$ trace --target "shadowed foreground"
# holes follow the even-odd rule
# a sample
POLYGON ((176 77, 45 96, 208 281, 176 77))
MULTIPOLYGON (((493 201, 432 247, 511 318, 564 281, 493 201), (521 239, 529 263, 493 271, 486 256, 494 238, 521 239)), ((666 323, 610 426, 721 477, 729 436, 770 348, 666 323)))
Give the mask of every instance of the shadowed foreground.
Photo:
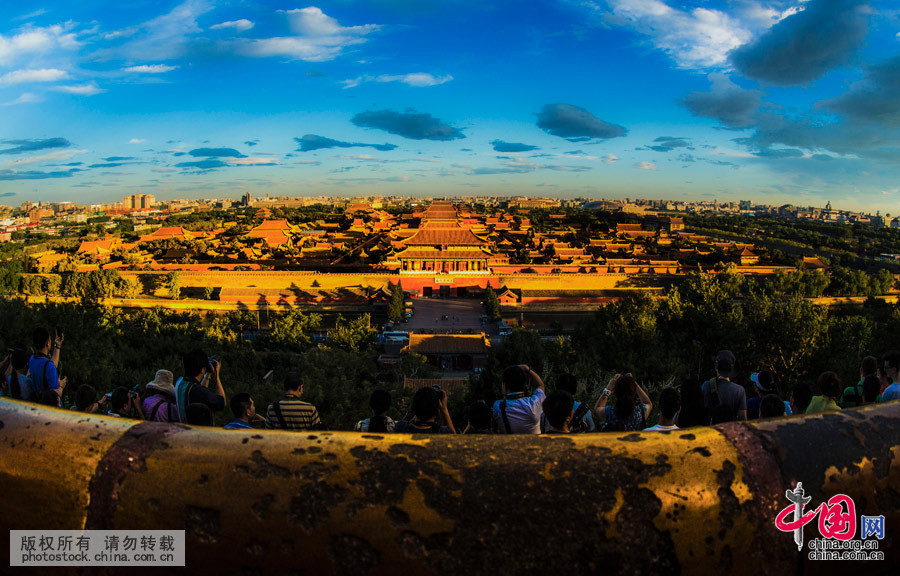
MULTIPOLYGON (((120 419, 71 412, 0 399, 0 529, 186 529, 187 567, 157 572, 277 574, 483 574, 582 573, 671 574, 748 574, 835 573, 861 569, 866 573, 896 573, 900 564, 900 402, 838 413, 671 432, 522 437, 236 431, 120 419), (810 562, 795 546, 792 535, 775 529, 775 515, 789 504, 783 494, 799 480, 812 500, 809 510, 839 492, 852 497, 858 514, 885 515, 884 562, 810 562)), ((115 568, 40 568, 41 573, 116 573, 115 568)), ((820 538, 815 520, 806 526, 805 539, 820 538)))

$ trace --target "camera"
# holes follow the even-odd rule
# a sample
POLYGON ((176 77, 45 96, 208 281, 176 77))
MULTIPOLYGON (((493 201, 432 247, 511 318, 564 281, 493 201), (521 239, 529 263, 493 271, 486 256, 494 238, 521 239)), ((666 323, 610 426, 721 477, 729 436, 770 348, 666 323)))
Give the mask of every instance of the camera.
POLYGON ((440 384, 435 384, 431 386, 433 387, 432 388, 439 393, 440 393, 442 392, 442 388, 440 384))
POLYGON ((215 371, 214 370, 213 362, 219 363, 219 356, 217 355, 212 355, 208 357, 208 362, 209 366, 208 370, 211 372, 215 371))
POLYGON ((585 432, 587 429, 587 423, 583 420, 589 410, 589 407, 587 403, 581 403, 575 411, 569 428, 571 432, 585 432))

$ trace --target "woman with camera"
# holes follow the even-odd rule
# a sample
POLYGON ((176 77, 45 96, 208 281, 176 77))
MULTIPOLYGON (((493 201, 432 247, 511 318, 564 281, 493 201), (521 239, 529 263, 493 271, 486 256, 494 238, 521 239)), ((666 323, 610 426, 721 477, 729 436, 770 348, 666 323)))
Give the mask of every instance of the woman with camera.
POLYGON ((653 406, 649 397, 640 386, 632 374, 615 374, 603 391, 594 408, 594 413, 601 431, 642 431, 645 427, 646 419, 653 406), (615 400, 614 406, 607 405, 610 396, 614 396, 615 400))

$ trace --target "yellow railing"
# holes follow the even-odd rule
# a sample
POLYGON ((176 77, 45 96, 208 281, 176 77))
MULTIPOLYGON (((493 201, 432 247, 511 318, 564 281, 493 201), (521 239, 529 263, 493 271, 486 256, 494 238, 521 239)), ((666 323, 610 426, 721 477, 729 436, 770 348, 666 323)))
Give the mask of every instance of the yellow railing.
MULTIPOLYGON (((444 436, 310 432, 231 431, 94 416, 0 399, 0 529, 186 529, 187 569, 191 574, 261 573, 498 574, 570 573, 689 574, 780 574, 863 569, 853 563, 813 563, 797 550, 792 534, 775 529, 775 517, 788 503, 784 492, 800 481, 815 506, 840 492, 854 498, 857 514, 884 515, 888 537, 880 542, 886 560, 866 563, 865 573, 897 573, 900 549, 900 402, 838 413, 661 433, 588 434, 573 436, 444 436)), ((819 537, 814 521, 806 527, 806 538, 819 537)))

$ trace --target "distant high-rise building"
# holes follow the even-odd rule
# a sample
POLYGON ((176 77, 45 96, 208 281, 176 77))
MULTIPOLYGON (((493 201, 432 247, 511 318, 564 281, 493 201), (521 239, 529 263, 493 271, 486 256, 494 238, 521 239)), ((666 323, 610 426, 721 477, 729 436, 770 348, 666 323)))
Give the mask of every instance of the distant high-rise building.
POLYGON ((242 197, 241 205, 245 207, 250 206, 253 204, 253 200, 252 196, 250 192, 246 192, 242 197))
POLYGON ((155 198, 153 195, 145 194, 136 194, 123 197, 122 205, 124 210, 143 210, 152 208, 153 204, 155 204, 155 198))

